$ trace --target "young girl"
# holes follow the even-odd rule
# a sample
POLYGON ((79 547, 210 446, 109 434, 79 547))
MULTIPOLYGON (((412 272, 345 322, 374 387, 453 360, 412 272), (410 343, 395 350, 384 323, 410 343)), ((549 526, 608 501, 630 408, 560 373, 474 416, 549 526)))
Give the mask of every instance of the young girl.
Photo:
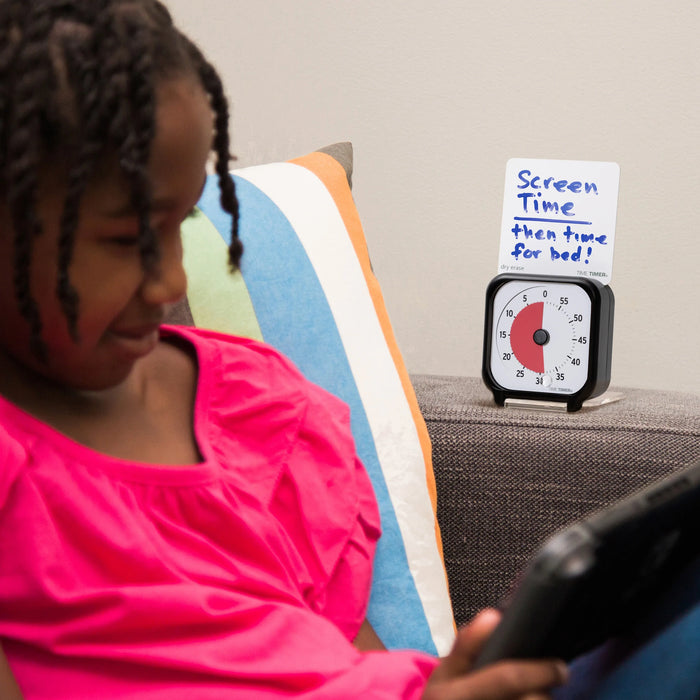
POLYGON ((0 698, 330 698, 540 698, 565 679, 565 670, 555 661, 501 663, 470 675, 470 662, 498 620, 491 610, 460 632, 452 652, 442 662, 414 652, 386 652, 364 618, 379 522, 371 486, 354 453, 345 406, 302 378, 290 363, 264 344, 203 331, 161 326, 166 309, 186 293, 179 226, 200 196, 210 151, 215 154, 223 207, 234 216, 230 263, 237 266, 242 250, 235 234, 237 204, 228 165, 227 107, 217 75, 194 45, 173 27, 167 10, 156 0, 0 0, 0 581, 0 698))

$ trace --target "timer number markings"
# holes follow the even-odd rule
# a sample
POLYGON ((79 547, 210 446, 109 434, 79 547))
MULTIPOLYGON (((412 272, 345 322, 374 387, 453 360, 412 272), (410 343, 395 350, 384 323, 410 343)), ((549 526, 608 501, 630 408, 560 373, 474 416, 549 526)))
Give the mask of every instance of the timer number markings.
POLYGON ((574 393, 585 384, 588 368, 588 336, 590 328, 591 301, 585 291, 578 286, 555 283, 533 286, 527 282, 510 282, 498 290, 494 303, 494 316, 497 320, 493 330, 492 365, 494 377, 502 386, 530 391, 566 393, 574 393))

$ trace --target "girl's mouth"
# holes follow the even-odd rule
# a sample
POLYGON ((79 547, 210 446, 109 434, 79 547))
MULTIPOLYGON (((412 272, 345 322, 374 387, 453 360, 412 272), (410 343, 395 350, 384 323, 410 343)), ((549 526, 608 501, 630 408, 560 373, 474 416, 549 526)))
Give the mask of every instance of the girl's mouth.
POLYGON ((136 358, 144 356, 150 353, 157 345, 159 338, 159 324, 150 324, 147 325, 129 328, 109 330, 108 336, 125 354, 136 358))

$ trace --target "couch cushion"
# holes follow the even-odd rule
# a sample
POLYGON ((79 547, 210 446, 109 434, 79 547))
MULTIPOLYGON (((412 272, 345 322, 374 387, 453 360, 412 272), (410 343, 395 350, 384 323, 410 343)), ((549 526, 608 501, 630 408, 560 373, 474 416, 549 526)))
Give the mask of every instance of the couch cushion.
POLYGON ((210 176, 199 204, 200 213, 183 224, 183 239, 189 286, 187 298, 168 319, 264 340, 290 357, 308 378, 345 400, 351 407, 353 432, 359 454, 373 482, 381 513, 383 534, 378 548, 368 618, 389 648, 410 647, 444 654, 451 644, 454 628, 435 516, 435 493, 428 434, 392 331, 377 281, 372 272, 360 220, 351 194, 352 145, 337 144, 289 162, 267 164, 233 171, 240 207, 240 236, 245 248, 240 274, 228 273, 226 254, 231 220, 219 206, 216 179, 210 176))
POLYGON ((690 463, 700 456, 700 396, 689 393, 613 387, 624 396, 619 402, 568 414, 499 408, 479 378, 414 375, 412 379, 431 436, 438 493, 438 517, 443 535, 445 557, 456 621, 465 624, 480 608, 499 604, 538 545, 559 529, 690 463))

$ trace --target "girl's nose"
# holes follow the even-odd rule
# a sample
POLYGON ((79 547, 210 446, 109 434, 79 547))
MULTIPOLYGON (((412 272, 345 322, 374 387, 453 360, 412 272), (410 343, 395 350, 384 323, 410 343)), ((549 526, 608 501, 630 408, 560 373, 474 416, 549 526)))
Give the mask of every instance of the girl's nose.
POLYGON ((159 237, 159 259, 150 270, 145 271, 141 294, 146 303, 153 306, 161 306, 179 301, 186 294, 187 282, 186 275, 183 263, 183 254, 181 238, 179 231, 159 237))

